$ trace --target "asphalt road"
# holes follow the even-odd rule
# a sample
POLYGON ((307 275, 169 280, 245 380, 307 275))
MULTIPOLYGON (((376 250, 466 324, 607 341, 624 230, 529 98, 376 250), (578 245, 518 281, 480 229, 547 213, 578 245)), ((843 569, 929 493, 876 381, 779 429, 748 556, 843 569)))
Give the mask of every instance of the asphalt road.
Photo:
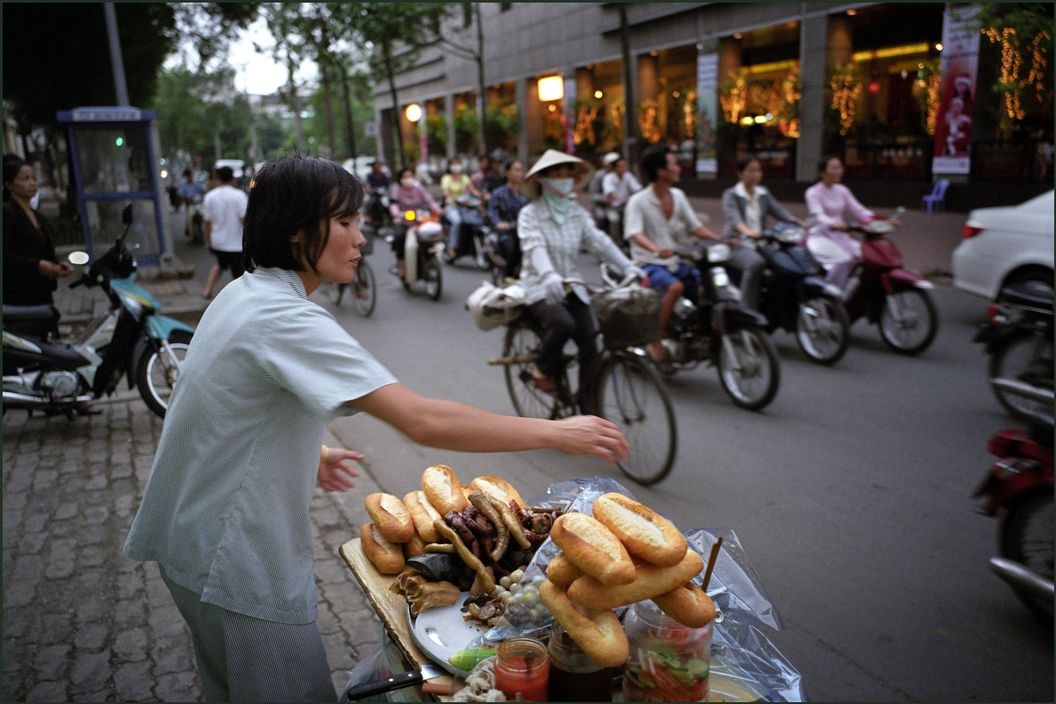
MULTIPOLYGON (((984 448, 989 435, 1011 424, 986 386, 984 354, 969 341, 986 305, 980 300, 944 285, 934 292, 942 323, 932 348, 910 359, 885 350, 876 328, 860 321, 852 328, 852 348, 833 369, 806 362, 788 333, 776 333, 783 378, 776 400, 761 414, 738 409, 726 398, 713 369, 703 367, 675 377, 669 384, 679 424, 680 445, 674 470, 662 484, 647 490, 625 482, 638 498, 685 528, 734 528, 785 625, 772 639, 803 675, 808 697, 817 700, 1053 700, 1053 641, 986 566, 996 546, 997 521, 974 513, 971 494, 992 463, 984 448)), ((485 275, 469 266, 446 268, 441 302, 406 293, 386 270, 394 260, 382 244, 370 258, 381 285, 374 317, 363 320, 346 303, 336 309, 322 290, 315 294, 403 383, 424 394, 463 401, 498 412, 512 413, 500 370, 486 365, 487 358, 498 355, 502 332, 477 330, 462 304, 485 275)), ((389 427, 369 417, 341 419, 331 427, 344 443, 366 453, 370 471, 385 490, 400 495, 417 486, 420 471, 438 461, 453 466, 465 481, 482 472, 503 474, 530 497, 553 482, 578 476, 609 475, 623 481, 618 469, 602 461, 544 452, 477 456, 414 446, 389 427)))

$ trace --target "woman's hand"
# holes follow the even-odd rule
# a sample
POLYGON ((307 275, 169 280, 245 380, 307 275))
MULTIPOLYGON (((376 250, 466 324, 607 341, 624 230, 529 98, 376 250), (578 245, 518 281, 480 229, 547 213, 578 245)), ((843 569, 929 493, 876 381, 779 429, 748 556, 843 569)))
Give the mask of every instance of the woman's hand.
POLYGON ((629 453, 629 446, 623 434, 615 424, 610 421, 594 416, 574 416, 553 422, 560 426, 558 441, 554 448, 573 455, 593 455, 614 462, 626 459, 629 453))
POLYGON ((73 270, 72 266, 65 264, 59 264, 45 259, 41 259, 38 264, 38 271, 40 275, 47 278, 56 279, 68 276, 73 270))
POLYGON ((352 478, 358 476, 358 472, 351 466, 344 463, 348 460, 354 460, 358 461, 364 459, 364 455, 357 451, 338 448, 326 448, 321 457, 317 477, 317 483, 319 487, 328 492, 343 491, 353 488, 354 483, 352 478))
POLYGON ((503 232, 506 232, 512 229, 512 224, 507 222, 500 222, 496 225, 496 229, 503 232))

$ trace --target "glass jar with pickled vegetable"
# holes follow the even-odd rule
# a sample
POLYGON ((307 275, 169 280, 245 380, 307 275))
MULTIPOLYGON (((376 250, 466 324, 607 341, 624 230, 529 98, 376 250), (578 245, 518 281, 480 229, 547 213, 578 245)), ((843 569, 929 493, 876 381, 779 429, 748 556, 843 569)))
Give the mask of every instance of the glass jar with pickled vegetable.
POLYGON ((709 693, 710 654, 712 637, 711 623, 702 628, 691 628, 680 624, 664 614, 652 601, 643 601, 631 606, 624 620, 624 627, 629 643, 629 657, 626 663, 623 681, 623 697, 625 701, 653 702, 666 701, 706 701, 709 693))

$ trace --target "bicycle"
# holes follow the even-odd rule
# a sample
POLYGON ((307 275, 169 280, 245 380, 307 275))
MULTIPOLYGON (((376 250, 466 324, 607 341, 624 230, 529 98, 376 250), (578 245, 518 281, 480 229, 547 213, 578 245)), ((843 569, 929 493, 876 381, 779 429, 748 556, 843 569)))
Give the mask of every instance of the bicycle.
MULTIPOLYGON (((577 363, 575 354, 564 354, 563 372, 556 377, 557 393, 551 396, 536 387, 532 371, 542 339, 540 325, 522 313, 507 323, 501 357, 487 361, 490 366, 504 366, 505 383, 518 416, 559 419, 582 413, 593 412, 617 424, 627 438, 631 454, 617 465, 626 476, 643 486, 655 485, 667 476, 673 465, 677 448, 677 429, 672 405, 665 385, 644 349, 637 344, 623 344, 623 339, 636 331, 611 330, 600 320, 599 335, 603 340, 602 351, 587 379, 588 387, 581 396, 570 384, 570 371, 577 363), (592 403, 593 409, 582 407, 592 403)), ((566 287, 576 283, 586 286, 595 302, 604 294, 627 289, 631 279, 625 279, 614 286, 598 287, 573 279, 565 279, 566 287)), ((639 338, 655 336, 647 324, 639 338)))

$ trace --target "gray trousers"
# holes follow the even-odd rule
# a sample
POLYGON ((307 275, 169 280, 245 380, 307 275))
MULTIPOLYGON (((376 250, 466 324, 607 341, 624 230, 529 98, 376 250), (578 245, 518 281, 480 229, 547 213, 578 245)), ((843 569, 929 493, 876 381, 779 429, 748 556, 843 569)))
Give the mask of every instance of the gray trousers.
POLYGON ((321 636, 316 623, 293 625, 261 620, 200 601, 201 596, 168 579, 162 570, 162 576, 191 632, 199 675, 205 701, 245 701, 268 702, 321 701, 337 702, 337 697, 321 636))
POLYGON ((760 289, 762 274, 766 262, 761 255, 751 247, 740 245, 733 250, 730 260, 731 265, 741 272, 739 288, 742 295, 742 302, 748 308, 758 311, 760 300, 760 289))

